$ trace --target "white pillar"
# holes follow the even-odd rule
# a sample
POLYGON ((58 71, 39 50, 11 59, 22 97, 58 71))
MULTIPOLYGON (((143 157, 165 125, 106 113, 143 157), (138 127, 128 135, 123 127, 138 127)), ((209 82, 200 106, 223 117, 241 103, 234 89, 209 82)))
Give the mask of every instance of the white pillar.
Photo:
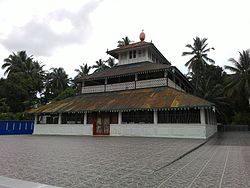
POLYGON ((84 112, 84 125, 87 125, 87 112, 84 112))
POLYGON ((208 110, 209 113, 207 114, 209 114, 208 119, 208 124, 212 124, 211 121, 211 110, 208 110))
POLYGON ((59 112, 58 120, 58 124, 61 124, 62 120, 61 122, 62 118, 62 114, 60 113, 59 112))
POLYGON ((154 112, 154 124, 158 124, 158 114, 156 109, 154 112))
POLYGON ((204 124, 204 126, 206 122, 205 119, 205 109, 200 109, 200 120, 201 124, 204 124))
POLYGON ((34 123, 35 124, 37 124, 37 118, 38 118, 37 114, 35 114, 34 123))
POLYGON ((122 122, 122 112, 120 110, 118 113, 118 124, 121 124, 122 122))

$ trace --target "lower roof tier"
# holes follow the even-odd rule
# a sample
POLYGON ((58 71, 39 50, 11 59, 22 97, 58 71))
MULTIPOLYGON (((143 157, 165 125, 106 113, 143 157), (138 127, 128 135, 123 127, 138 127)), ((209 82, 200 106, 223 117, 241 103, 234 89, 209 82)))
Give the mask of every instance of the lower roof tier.
POLYGON ((172 88, 166 87, 160 87, 158 88, 149 88, 143 89, 131 90, 112 92, 94 93, 88 94, 83 94, 73 97, 68 98, 42 106, 38 108, 29 110, 28 113, 40 114, 41 113, 57 113, 72 112, 111 111, 141 110, 154 109, 182 109, 195 107, 199 108, 206 107, 211 107, 215 105, 205 100, 187 93, 182 92, 172 88))

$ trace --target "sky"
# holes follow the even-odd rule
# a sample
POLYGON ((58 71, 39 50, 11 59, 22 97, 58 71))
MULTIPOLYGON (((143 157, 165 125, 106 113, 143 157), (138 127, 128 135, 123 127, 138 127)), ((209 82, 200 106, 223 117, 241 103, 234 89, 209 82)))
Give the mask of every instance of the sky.
MULTIPOLYGON (((146 35, 146 42, 152 41, 161 52, 173 65, 177 67, 185 74, 188 70, 184 65, 190 57, 183 57, 181 52, 188 51, 185 44, 193 44, 193 39, 197 36, 203 38, 207 38, 208 46, 216 49, 209 53, 209 57, 215 60, 216 65, 222 66, 226 65, 230 65, 229 58, 239 59, 239 51, 250 49, 250 18, 249 14, 250 0, 156 0, 53 0, 0 0, 0 67, 4 63, 4 59, 14 52, 25 50, 29 56, 33 55, 34 59, 40 61, 48 71, 51 67, 63 67, 71 78, 77 75, 74 70, 84 63, 92 65, 99 59, 109 59, 105 51, 117 48, 117 41, 127 36, 135 42, 139 41, 139 35, 143 28, 146 35)), ((3 76, 4 70, 0 69, 0 77, 3 76)))

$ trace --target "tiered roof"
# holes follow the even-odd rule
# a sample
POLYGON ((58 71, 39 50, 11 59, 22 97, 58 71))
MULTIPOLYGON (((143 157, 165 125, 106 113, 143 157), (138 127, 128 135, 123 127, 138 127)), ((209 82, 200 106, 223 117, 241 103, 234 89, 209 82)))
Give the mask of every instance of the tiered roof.
POLYGON ((144 62, 139 62, 141 63, 137 63, 121 65, 106 69, 102 71, 93 73, 94 74, 87 75, 83 77, 80 79, 78 80, 90 80, 100 78, 113 77, 127 75, 143 72, 147 72, 160 70, 167 69, 171 67, 169 64, 158 63, 144 62))
POLYGON ((152 88, 132 90, 111 92, 96 93, 86 94, 82 94, 78 96, 72 97, 59 101, 34 109, 30 110, 29 113, 51 113, 74 112, 88 112, 92 111, 96 112, 103 111, 117 111, 138 110, 167 109, 185 109, 194 107, 197 108, 211 108, 213 104, 205 100, 187 93, 179 91, 175 89, 167 87, 162 87, 158 88, 152 88))

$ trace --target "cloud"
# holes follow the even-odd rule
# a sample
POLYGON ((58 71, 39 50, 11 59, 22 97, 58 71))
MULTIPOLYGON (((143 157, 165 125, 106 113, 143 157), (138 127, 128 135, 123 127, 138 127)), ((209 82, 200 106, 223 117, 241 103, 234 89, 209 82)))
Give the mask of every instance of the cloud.
POLYGON ((73 44, 80 44, 84 43, 87 39, 90 32, 92 28, 90 20, 90 14, 97 8, 101 1, 102 0, 97 0, 95 1, 91 1, 81 7, 79 11, 75 13, 69 11, 64 9, 58 10, 49 14, 43 19, 34 18, 30 21, 24 25, 20 27, 16 27, 8 34, 6 38, 2 39, 1 42, 4 47, 10 51, 26 50, 29 53, 39 56, 50 56, 56 48, 73 44))

